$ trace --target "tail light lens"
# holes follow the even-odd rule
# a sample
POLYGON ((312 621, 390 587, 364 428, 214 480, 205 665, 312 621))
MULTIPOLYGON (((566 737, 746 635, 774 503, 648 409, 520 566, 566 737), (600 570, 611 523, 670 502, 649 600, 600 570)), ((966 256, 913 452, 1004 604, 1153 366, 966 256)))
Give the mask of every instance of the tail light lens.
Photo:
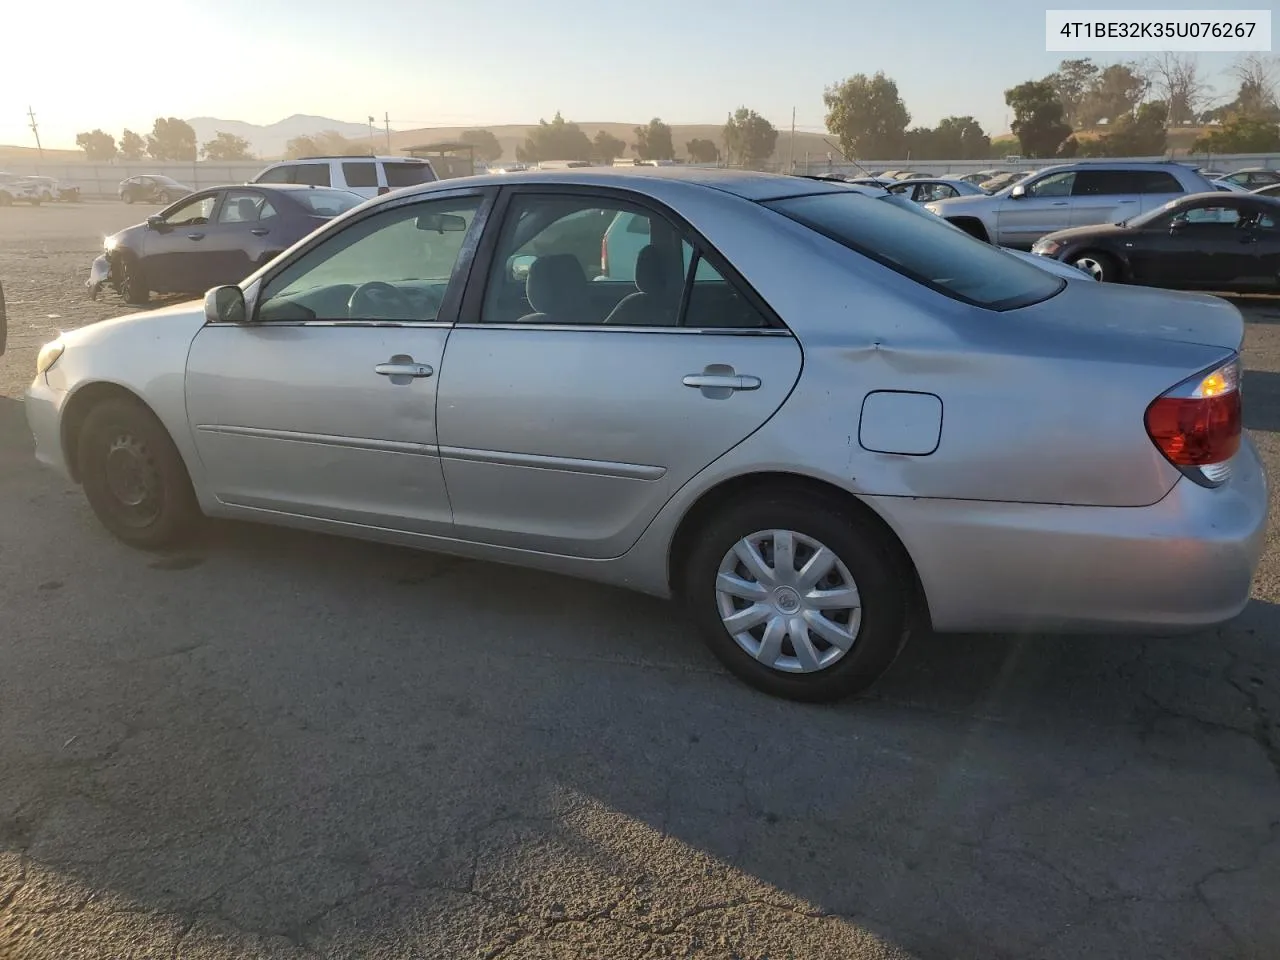
POLYGON ((1240 447, 1242 432, 1242 401, 1240 385, 1240 359, 1236 356, 1230 361, 1206 373, 1198 374, 1175 386, 1150 404, 1145 414, 1145 426, 1150 437, 1166 458, 1192 480, 1205 486, 1218 486, 1230 477, 1230 460, 1240 447))

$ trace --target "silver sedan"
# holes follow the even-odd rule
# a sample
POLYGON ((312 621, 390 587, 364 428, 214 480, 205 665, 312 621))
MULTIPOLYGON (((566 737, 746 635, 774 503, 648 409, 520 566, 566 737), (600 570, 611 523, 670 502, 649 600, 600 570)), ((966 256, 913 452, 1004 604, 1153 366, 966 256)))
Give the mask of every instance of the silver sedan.
POLYGON ((1246 604, 1265 529, 1269 496, 1256 449, 1241 427, 1241 313, 1221 299, 1058 278, 934 220, 837 183, 711 169, 633 168, 521 173, 438 182, 370 201, 326 225, 238 285, 213 289, 201 302, 137 314, 70 332, 42 348, 25 404, 39 459, 79 482, 101 522, 125 543, 154 550, 180 542, 203 515, 261 521, 557 571, 680 600, 716 655, 738 676, 773 695, 828 700, 863 690, 889 667, 910 630, 1192 630, 1232 619, 1246 604), (644 245, 604 245, 603 235, 623 212, 644 245), (627 249, 635 264, 604 263, 627 249))

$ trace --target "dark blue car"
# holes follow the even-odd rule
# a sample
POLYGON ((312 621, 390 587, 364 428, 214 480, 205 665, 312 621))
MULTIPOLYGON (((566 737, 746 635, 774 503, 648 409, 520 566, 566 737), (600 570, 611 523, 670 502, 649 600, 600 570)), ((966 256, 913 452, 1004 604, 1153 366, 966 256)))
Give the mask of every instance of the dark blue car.
POLYGON ((177 202, 142 223, 127 228, 104 240, 104 253, 94 261, 88 285, 94 298, 106 283, 131 304, 146 304, 151 294, 203 293, 213 286, 236 283, 329 220, 364 202, 362 197, 344 190, 297 185, 237 185, 201 190, 177 202))

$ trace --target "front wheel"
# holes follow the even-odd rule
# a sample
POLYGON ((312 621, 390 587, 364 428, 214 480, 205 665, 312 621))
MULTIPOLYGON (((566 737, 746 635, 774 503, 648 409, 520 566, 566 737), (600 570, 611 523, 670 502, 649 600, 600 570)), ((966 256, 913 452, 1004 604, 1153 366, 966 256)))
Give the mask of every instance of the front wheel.
POLYGON ((841 699, 865 690, 889 668, 906 639, 913 582, 892 543, 875 525, 838 503, 791 492, 765 495, 720 512, 699 532, 684 571, 681 594, 711 651, 736 676, 765 693, 794 700, 817 702, 841 699))
POLYGON ((141 549, 159 549, 177 544, 187 538, 201 514, 184 464, 165 428, 141 402, 121 397, 102 402, 88 413, 78 438, 77 451, 79 470, 87 499, 99 520, 119 539, 141 549))
POLYGON ((1106 254, 1089 251, 1071 257, 1069 262, 1074 266, 1091 275, 1097 282, 1116 282, 1119 278, 1119 271, 1114 260, 1106 254))
POLYGON ((121 196, 122 201, 127 205, 131 205, 134 201, 134 194, 130 191, 125 191, 121 196))
POLYGON ((166 192, 162 191, 157 196, 157 201, 162 205, 168 205, 171 201, 170 195, 166 192))
POLYGON ((117 276, 116 285, 119 294, 126 303, 133 305, 146 305, 151 297, 141 265, 132 255, 125 253, 117 256, 113 269, 117 276))

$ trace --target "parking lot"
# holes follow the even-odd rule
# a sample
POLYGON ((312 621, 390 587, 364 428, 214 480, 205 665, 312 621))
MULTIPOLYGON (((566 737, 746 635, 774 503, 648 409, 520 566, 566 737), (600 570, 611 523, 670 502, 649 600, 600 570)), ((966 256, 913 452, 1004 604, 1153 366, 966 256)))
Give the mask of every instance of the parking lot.
MULTIPOLYGON (((530 572, 267 528, 212 523, 194 549, 156 557, 117 544, 93 519, 78 489, 35 466, 19 399, 40 344, 64 329, 127 312, 111 292, 90 303, 82 285, 102 238, 155 208, 95 203, 0 209, 0 275, 9 303, 9 353, 0 360, 0 958, 609 958, 715 957, 745 960, 903 958, 1276 958, 1280 945, 1280 550, 1273 533, 1248 611, 1227 629, 1178 639, 1010 636, 924 637, 913 642, 871 697, 830 708, 766 699, 726 675, 672 609, 648 598, 530 572)), ((1245 420, 1280 483, 1280 299, 1237 300, 1247 315, 1245 420)))

